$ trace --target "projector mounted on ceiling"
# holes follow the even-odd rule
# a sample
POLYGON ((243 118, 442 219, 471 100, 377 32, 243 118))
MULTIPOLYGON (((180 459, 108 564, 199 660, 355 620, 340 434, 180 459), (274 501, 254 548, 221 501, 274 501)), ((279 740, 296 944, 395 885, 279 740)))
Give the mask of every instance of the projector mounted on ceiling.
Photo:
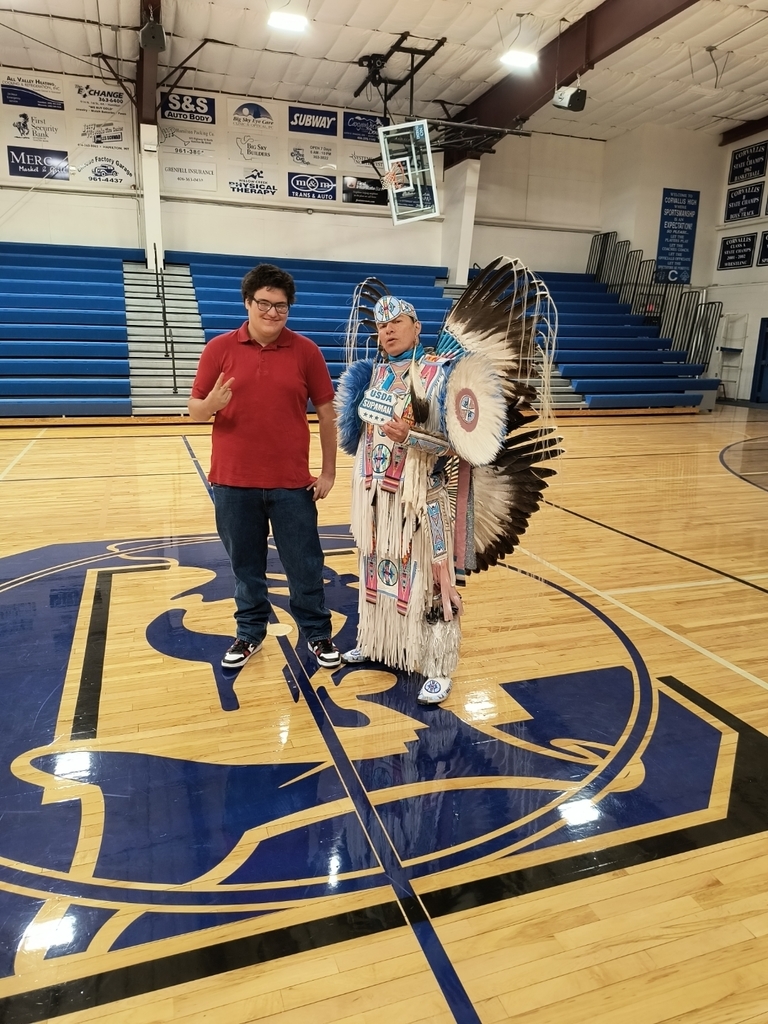
POLYGON ((573 111, 581 111, 584 109, 587 97, 586 90, 577 86, 559 87, 555 92, 553 99, 553 105, 556 107, 573 111))

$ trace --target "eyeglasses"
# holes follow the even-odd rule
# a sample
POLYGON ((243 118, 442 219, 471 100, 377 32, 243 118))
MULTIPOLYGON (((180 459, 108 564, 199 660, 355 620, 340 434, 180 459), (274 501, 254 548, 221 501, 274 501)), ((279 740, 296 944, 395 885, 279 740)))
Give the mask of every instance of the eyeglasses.
POLYGON ((252 299, 253 302, 261 313, 268 313, 273 307, 278 315, 283 316, 288 314, 290 307, 288 303, 284 302, 280 302, 274 303, 264 299, 252 299))

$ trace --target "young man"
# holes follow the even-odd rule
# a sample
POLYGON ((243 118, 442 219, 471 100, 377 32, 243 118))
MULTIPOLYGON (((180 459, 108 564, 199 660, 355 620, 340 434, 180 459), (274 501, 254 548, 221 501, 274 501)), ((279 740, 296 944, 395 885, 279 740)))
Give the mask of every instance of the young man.
POLYGON ((248 319, 239 329, 211 338, 202 353, 188 406, 191 419, 202 423, 214 416, 210 481, 213 487, 217 530, 229 556, 236 579, 235 598, 236 639, 221 660, 225 668, 241 668, 262 646, 271 609, 266 576, 269 525, 289 584, 291 611, 320 667, 333 668, 340 664, 340 654, 331 639, 331 617, 325 606, 322 575, 323 555, 318 535, 316 501, 327 496, 335 481, 336 441, 333 386, 321 352, 313 341, 286 328, 286 318, 296 295, 292 275, 267 263, 250 270, 241 283, 248 319), (305 412, 310 398, 318 415, 322 462, 321 474, 315 479, 309 472, 309 429, 305 412))

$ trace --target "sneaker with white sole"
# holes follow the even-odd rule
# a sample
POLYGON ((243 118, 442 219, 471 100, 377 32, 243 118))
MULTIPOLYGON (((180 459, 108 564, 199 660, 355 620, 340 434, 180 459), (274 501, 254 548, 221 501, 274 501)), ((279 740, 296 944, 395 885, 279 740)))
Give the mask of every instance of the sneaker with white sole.
POLYGON ((439 704, 447 698, 451 691, 452 685, 451 679, 446 677, 434 677, 426 680, 422 686, 417 697, 417 703, 424 705, 428 705, 439 704))
POLYGON ((365 663, 370 660, 360 648, 354 648, 342 654, 342 662, 349 665, 356 665, 365 663))
POLYGON ((335 668, 341 665, 341 655, 338 649, 329 637, 325 637, 308 642, 309 649, 315 657, 319 666, 323 668, 335 668))
POLYGON ((263 646, 263 642, 255 643, 241 638, 237 638, 227 651, 222 659, 221 664, 223 668, 239 668, 245 665, 249 658, 260 650, 263 646))

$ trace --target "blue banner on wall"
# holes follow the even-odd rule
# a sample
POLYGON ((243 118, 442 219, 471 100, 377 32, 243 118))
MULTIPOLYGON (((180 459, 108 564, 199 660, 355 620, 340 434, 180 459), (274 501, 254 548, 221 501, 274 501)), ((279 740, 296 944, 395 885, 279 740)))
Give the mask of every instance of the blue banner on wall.
POLYGON ((729 222, 761 216, 761 211, 764 188, 764 182, 758 184, 741 186, 737 188, 728 189, 724 221, 729 222))
POLYGON ((768 266, 768 231, 764 231, 762 234, 756 264, 758 267, 768 266))
POLYGON ((289 106, 288 128, 290 132, 299 132, 320 135, 336 136, 338 132, 338 116, 337 112, 332 111, 294 106, 289 106))
POLYGON ((379 144, 378 128, 390 124, 389 119, 375 115, 368 115, 345 111, 343 117, 343 139, 379 144))
POLYGON ((700 197, 700 191, 673 189, 664 188, 663 193, 660 226, 656 262, 656 281, 661 282, 671 282, 690 283, 700 197))
POLYGON ((69 163, 68 152, 15 146, 7 146, 9 176, 44 178, 51 180, 69 180, 69 163))
POLYGON ((288 173, 288 194, 292 197, 310 200, 331 201, 336 201, 336 178, 324 175, 315 175, 304 173, 288 173))
POLYGON ((163 119, 205 124, 212 124, 216 122, 214 97, 180 92, 161 92, 161 103, 160 114, 163 119))
POLYGON ((1 89, 3 104, 24 106, 30 108, 60 110, 64 110, 64 103, 60 96, 60 87, 57 82, 47 79, 32 77, 25 78, 20 75, 9 75, 5 76, 1 89))

